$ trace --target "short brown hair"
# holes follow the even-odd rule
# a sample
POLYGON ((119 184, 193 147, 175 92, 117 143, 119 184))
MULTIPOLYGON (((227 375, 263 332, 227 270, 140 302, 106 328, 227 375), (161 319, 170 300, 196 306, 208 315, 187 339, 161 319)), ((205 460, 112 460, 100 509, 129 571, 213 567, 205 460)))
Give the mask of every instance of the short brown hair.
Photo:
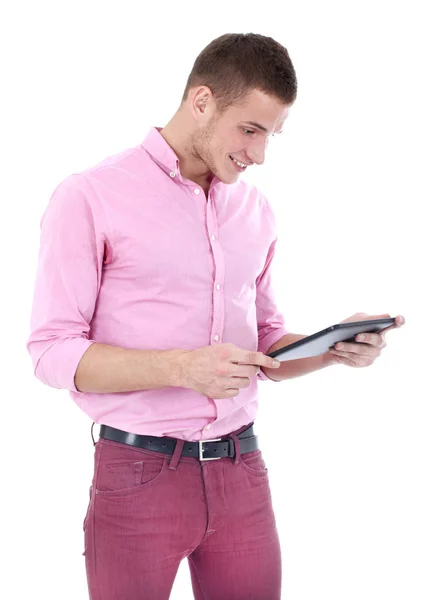
POLYGON ((295 70, 286 48, 272 38, 253 33, 230 33, 220 36, 212 41, 200 52, 195 61, 183 94, 182 103, 186 100, 190 88, 202 85, 208 86, 214 95, 218 108, 221 113, 229 106, 245 100, 250 90, 256 89, 277 97, 285 104, 290 105, 295 101, 297 93, 297 83, 295 70))

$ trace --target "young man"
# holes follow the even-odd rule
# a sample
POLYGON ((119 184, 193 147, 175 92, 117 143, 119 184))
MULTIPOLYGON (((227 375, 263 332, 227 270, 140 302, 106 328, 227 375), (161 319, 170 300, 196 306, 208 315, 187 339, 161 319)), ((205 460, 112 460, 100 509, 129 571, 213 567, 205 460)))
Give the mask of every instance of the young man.
MULTIPOLYGON (((279 381, 338 363, 361 367, 372 363, 385 345, 384 335, 366 334, 364 343, 352 343, 322 356, 283 363, 274 362, 266 354, 304 336, 288 332, 275 300, 271 282, 271 266, 277 241, 273 213, 267 199, 254 187, 242 182, 239 175, 248 167, 263 164, 269 137, 280 133, 297 93, 295 70, 285 48, 271 38, 255 34, 226 34, 211 42, 196 59, 178 111, 164 128, 152 127, 144 142, 81 173, 70 175, 55 190, 42 219, 40 252, 28 349, 38 378, 49 386, 68 389, 75 403, 101 427, 95 454, 90 500, 84 523, 86 571, 91 600, 168 600, 181 559, 188 557, 195 600, 279 600, 281 589, 281 556, 266 467, 253 430, 258 404, 257 379, 279 381)), ((359 313, 345 320, 373 318, 359 313)))

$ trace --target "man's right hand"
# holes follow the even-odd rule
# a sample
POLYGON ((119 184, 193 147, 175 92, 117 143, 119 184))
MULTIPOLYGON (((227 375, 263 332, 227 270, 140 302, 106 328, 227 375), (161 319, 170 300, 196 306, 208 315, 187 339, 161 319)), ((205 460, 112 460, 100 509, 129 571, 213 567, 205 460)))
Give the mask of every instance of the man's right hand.
POLYGON ((183 351, 179 358, 179 374, 177 386, 191 388, 205 396, 214 399, 220 399, 238 396, 241 388, 247 388, 250 384, 250 378, 256 375, 261 367, 276 368, 280 366, 280 362, 267 356, 261 352, 255 352, 241 349, 230 343, 207 346, 190 351, 183 351))

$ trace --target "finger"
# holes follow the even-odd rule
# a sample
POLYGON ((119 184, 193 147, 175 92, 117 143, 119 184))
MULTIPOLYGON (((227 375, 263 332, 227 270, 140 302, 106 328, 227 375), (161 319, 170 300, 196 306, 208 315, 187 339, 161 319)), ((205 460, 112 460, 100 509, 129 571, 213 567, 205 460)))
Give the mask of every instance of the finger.
POLYGON ((336 357, 334 358, 339 358, 348 361, 349 366, 359 367, 363 367, 373 363, 374 362, 374 358, 362 355, 341 353, 336 351, 330 352, 336 357))
POLYGON ((359 313, 359 315, 363 315, 363 318, 359 319, 362 320, 373 320, 385 318, 391 318, 391 315, 387 313, 383 314, 375 315, 369 315, 365 313, 359 313))
POLYGON ((367 356, 372 357, 378 355, 377 347, 372 346, 368 344, 358 343, 347 343, 342 342, 335 344, 333 349, 341 353, 341 355, 350 355, 348 354, 367 356))
POLYGON ((260 367, 256 366, 248 365, 237 365, 233 368, 232 375, 232 376, 239 377, 252 377, 256 375, 257 375, 260 370, 260 367))
POLYGON ((347 366, 357 367, 358 365, 352 360, 344 356, 340 356, 338 352, 337 354, 335 351, 330 352, 335 355, 335 360, 342 364, 346 365, 347 366))
POLYGON ((381 331, 384 332, 390 329, 394 329, 395 328, 400 327, 405 324, 405 319, 402 315, 398 315, 395 319, 395 323, 393 324, 389 327, 381 331))
MULTIPOLYGON (((401 315, 397 315, 395 318, 395 322, 390 326, 392 328, 396 326, 398 326, 398 327, 404 324, 405 322, 405 318, 401 315)), ((388 318, 392 317, 388 314, 387 315, 383 315, 379 318, 387 317, 388 318)), ((389 327, 387 328, 388 330, 389 328, 389 327)), ((384 331, 387 329, 383 330, 384 331)))
POLYGON ((238 388, 229 388, 226 390, 227 396, 225 394, 220 398, 222 399, 226 397, 234 397, 238 395, 239 395, 240 391, 238 388))
POLYGON ((401 315, 400 315, 395 318, 395 323, 381 330, 381 334, 384 334, 390 330, 393 329, 400 327, 405 324, 405 318, 401 315))
POLYGON ((244 388, 249 387, 250 383, 250 378, 248 377, 240 377, 232 376, 229 382, 228 383, 231 387, 236 388, 244 388))
POLYGON ((386 342, 383 336, 383 332, 381 333, 372 333, 358 334, 355 338, 357 342, 364 342, 365 344, 380 348, 386 347, 386 342))
POLYGON ((261 352, 244 352, 237 355, 235 359, 238 363, 252 365, 269 368, 278 368, 281 363, 277 360, 266 355, 261 352))

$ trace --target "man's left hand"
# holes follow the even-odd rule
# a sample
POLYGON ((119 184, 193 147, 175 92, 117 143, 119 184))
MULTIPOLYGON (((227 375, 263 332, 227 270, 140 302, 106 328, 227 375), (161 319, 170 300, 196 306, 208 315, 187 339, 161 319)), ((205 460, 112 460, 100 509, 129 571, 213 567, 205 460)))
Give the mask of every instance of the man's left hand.
MULTIPOLYGON (((400 327, 405 323, 404 317, 400 315, 395 318, 395 323, 388 327, 377 333, 366 333, 357 335, 354 342, 338 342, 333 348, 329 350, 329 354, 335 362, 354 367, 364 367, 369 366, 380 356, 381 351, 387 346, 385 336, 386 332, 392 329, 400 327)), ((368 315, 365 313, 358 313, 340 322, 342 323, 383 318, 390 318, 390 314, 374 315, 368 315)))

